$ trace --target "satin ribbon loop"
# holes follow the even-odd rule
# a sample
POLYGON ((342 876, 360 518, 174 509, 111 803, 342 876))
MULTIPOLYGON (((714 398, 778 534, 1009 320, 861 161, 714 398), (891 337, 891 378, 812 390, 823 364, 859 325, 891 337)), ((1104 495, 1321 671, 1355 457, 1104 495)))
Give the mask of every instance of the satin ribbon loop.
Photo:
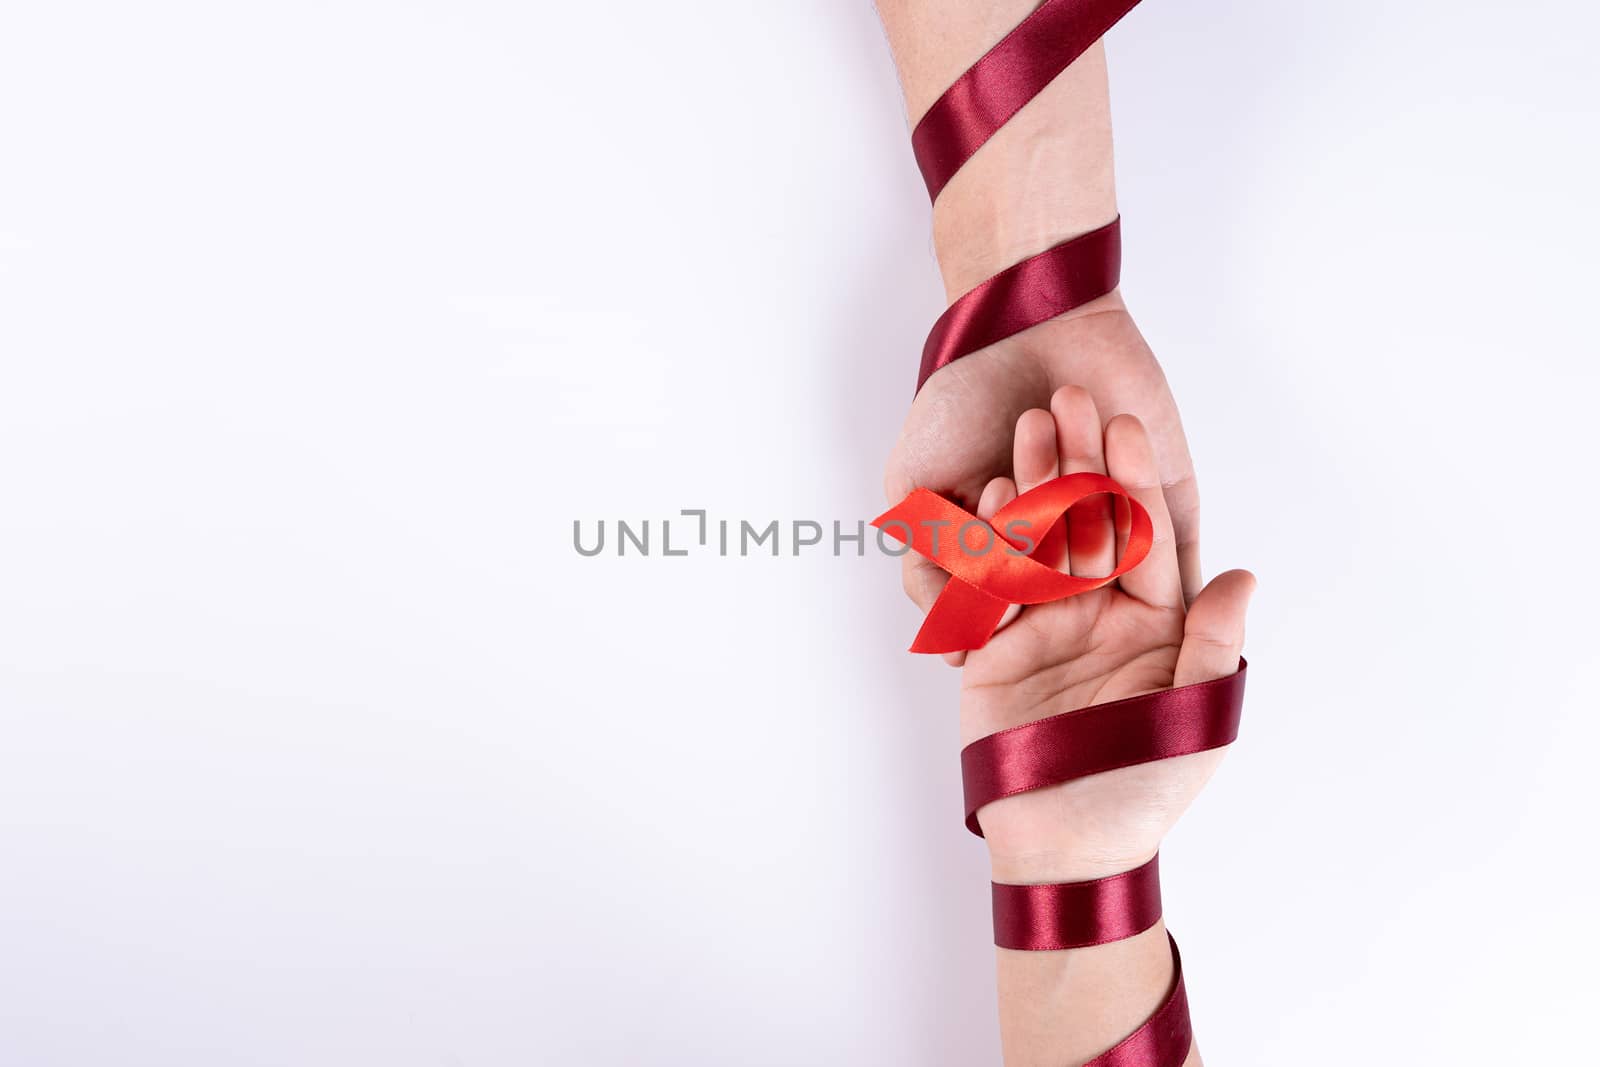
POLYGON ((918 390, 940 368, 1018 333, 1080 307, 1114 290, 1119 285, 1121 261, 1121 217, 1106 225, 1063 242, 1018 263, 974 287, 954 301, 938 319, 925 340, 918 375, 918 390))
POLYGON ((1126 767, 1207 751, 1229 745, 1238 737, 1248 665, 1242 657, 1236 672, 1221 678, 1081 708, 990 734, 967 745, 960 754, 967 826, 974 835, 983 836, 977 813, 986 805, 1003 798, 1126 767))
POLYGON ((952 578, 936 600, 910 649, 916 653, 943 653, 983 648, 1011 604, 1042 604, 1102 588, 1141 564, 1153 546, 1153 527, 1147 510, 1115 481, 1103 475, 1085 472, 1058 477, 1017 497, 987 522, 927 489, 916 489, 900 503, 872 521, 874 526, 949 572, 952 578), (1065 574, 1051 566, 1065 549, 1064 519, 1070 509, 1091 496, 1112 495, 1122 506, 1117 507, 1117 533, 1127 541, 1115 570, 1101 578, 1065 574))
POLYGON ((1085 882, 1041 884, 991 883, 995 946, 1024 951, 1055 951, 1100 945, 1132 937, 1154 926, 1163 914, 1157 857, 1139 867, 1113 876, 1085 882))

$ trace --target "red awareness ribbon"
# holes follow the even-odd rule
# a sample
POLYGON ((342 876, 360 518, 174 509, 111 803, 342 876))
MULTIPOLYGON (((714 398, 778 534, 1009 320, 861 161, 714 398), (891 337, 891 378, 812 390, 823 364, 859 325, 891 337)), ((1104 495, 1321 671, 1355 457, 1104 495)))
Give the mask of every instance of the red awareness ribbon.
POLYGON ((1040 604, 1102 588, 1142 563, 1153 544, 1153 528, 1148 512, 1117 483, 1104 475, 1085 472, 1061 476, 1018 496, 987 522, 933 492, 920 488, 874 520, 873 525, 950 573, 952 577, 935 602, 910 649, 916 653, 941 653, 979 649, 987 642, 1010 604, 1040 604), (1116 497, 1117 532, 1126 542, 1116 569, 1104 577, 1077 577, 1054 569, 1065 548, 1064 516, 1076 504, 1101 493, 1116 497))

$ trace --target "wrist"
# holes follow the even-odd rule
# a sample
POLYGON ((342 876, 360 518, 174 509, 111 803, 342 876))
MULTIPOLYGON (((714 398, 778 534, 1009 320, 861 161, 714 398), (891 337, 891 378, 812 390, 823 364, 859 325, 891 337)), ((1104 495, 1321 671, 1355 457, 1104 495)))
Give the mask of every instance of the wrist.
POLYGON ((1004 798, 979 809, 978 818, 990 856, 991 880, 1001 884, 1024 885, 1091 881, 1121 874, 1141 866, 1155 856, 1170 820, 1146 800, 1148 783, 1125 779, 1126 788, 1102 797, 1103 787, 1088 792, 1076 783, 1004 798))
POLYGON ((968 162, 943 191, 935 205, 933 219, 934 245, 950 300, 1007 267, 1070 238, 1106 225, 1117 216, 1109 104, 1103 47, 1095 45, 1022 110, 968 162))
POLYGON ((1156 855, 1158 847, 1109 849, 1070 845, 1066 846, 1044 846, 1032 849, 990 849, 990 877, 993 882, 1005 885, 1037 885, 1094 881, 1126 873, 1144 865, 1156 855))

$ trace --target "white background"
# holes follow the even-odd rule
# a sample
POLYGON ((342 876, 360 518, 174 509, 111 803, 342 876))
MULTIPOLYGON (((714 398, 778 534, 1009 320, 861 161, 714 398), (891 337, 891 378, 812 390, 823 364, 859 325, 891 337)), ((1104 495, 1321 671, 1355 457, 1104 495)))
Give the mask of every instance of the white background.
MULTIPOLYGON (((867 0, 844 3, 4 3, 0 25, 0 1064, 21 1065, 977 1064, 997 1062, 984 857, 960 823, 952 671, 904 653, 917 621, 884 558, 578 558, 571 522, 659 519, 691 506, 734 520, 869 518, 940 292, 892 66, 867 0)), ((1172 378, 1201 468, 1208 566, 1256 569, 1250 702, 1241 744, 1165 849, 1168 917, 1186 951, 1197 1028, 1211 1064, 1571 1062, 1592 1052, 1596 613, 1596 15, 1579 3, 1282 3, 1145 4, 1110 41, 1130 303, 1172 378)))

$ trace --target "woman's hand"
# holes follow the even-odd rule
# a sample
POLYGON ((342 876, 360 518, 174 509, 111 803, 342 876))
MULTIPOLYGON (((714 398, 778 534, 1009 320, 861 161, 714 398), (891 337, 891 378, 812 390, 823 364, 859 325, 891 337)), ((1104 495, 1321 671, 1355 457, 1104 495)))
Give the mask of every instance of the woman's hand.
MULTIPOLYGON (((1068 315, 1054 319, 944 367, 931 377, 914 401, 887 467, 885 482, 888 499, 895 503, 920 485, 972 506, 991 479, 1012 469, 1011 431, 1022 412, 1050 404, 1053 392, 1066 384, 1080 385, 1102 412, 1130 412, 1143 422, 1154 457, 1153 485, 1159 486, 1176 540, 1167 549, 1175 552, 1184 595, 1193 598, 1200 586, 1198 533, 1199 499, 1193 468, 1177 408, 1160 367, 1115 292, 1068 315)), ((929 561, 911 552, 904 557, 903 581, 907 594, 926 612, 949 577, 929 561)), ((949 660, 959 666, 963 655, 954 654, 949 660)))
MULTIPOLYGON (((1017 479, 993 478, 982 490, 977 515, 988 520, 1015 496, 1062 474, 1089 471, 1110 475, 1149 511, 1155 540, 1146 560, 1115 583, 1090 593, 1021 609, 981 649, 968 653, 962 681, 961 718, 963 744, 1003 729, 1094 704, 1225 676, 1236 670, 1243 642, 1245 613, 1255 579, 1246 571, 1225 572, 1204 588, 1187 609, 1168 494, 1163 491, 1158 447, 1139 418, 1119 414, 1104 425, 1091 391, 1070 385, 1052 394, 1049 410, 1029 409, 1016 422, 1011 463, 1017 479)), ((1079 881, 1131 869, 1153 856, 1166 832, 1188 806, 1223 757, 1221 749, 1114 771, 992 802, 977 813, 990 848, 996 882, 1079 881)), ((1097 497, 1074 508, 1067 517, 1068 558, 1060 568, 1081 576, 1102 576, 1113 570, 1119 549, 1109 497, 1097 497)), ((1174 417, 1177 446, 1183 442, 1174 417)))

